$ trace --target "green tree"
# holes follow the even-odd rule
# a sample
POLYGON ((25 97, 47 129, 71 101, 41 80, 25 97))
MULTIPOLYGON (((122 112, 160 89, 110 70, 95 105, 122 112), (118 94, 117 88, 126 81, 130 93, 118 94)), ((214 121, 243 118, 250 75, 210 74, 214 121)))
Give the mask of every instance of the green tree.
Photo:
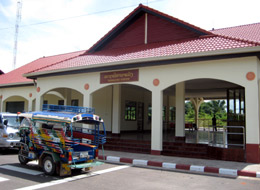
MULTIPOLYGON (((210 123, 214 115, 216 115, 218 125, 226 125, 226 123, 222 121, 227 119, 226 107, 226 103, 225 100, 213 100, 211 101, 205 102, 201 104, 199 112, 199 118, 202 119, 206 119, 210 120, 210 123)), ((189 101, 188 100, 185 104, 185 121, 188 122, 195 122, 195 111, 193 106, 191 102, 189 101)))
POLYGON ((210 102, 203 102, 200 107, 199 113, 202 115, 209 114, 207 115, 212 115, 212 112, 211 107, 209 103, 210 102))
POLYGON ((188 102, 185 102, 185 121, 190 122, 194 122, 195 117, 195 113, 194 108, 191 102, 190 101, 186 101, 188 102))
POLYGON ((209 105, 211 109, 211 114, 213 115, 217 115, 215 114, 221 115, 226 112, 226 104, 224 100, 212 100, 214 101, 210 101, 209 104, 209 105))
POLYGON ((201 107, 200 108, 200 113, 204 113, 212 116, 217 115, 222 115, 226 113, 226 105, 225 100, 213 100, 211 101, 202 103, 201 107))

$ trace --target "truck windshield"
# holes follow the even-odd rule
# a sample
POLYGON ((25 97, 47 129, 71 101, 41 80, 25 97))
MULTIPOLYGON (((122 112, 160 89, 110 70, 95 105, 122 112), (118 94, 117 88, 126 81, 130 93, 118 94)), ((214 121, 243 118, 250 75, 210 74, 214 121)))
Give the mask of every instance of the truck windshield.
POLYGON ((8 120, 8 127, 18 128, 16 129, 18 129, 20 124, 19 121, 16 116, 5 116, 4 115, 3 120, 8 120))

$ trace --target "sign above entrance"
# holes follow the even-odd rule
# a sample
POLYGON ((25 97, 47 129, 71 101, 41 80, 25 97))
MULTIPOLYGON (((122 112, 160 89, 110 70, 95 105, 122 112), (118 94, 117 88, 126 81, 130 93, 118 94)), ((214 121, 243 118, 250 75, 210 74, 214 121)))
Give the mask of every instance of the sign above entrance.
POLYGON ((108 83, 125 82, 129 82, 138 81, 139 79, 139 70, 137 69, 132 70, 116 71, 110 72, 106 72, 100 73, 100 82, 101 84, 108 83))

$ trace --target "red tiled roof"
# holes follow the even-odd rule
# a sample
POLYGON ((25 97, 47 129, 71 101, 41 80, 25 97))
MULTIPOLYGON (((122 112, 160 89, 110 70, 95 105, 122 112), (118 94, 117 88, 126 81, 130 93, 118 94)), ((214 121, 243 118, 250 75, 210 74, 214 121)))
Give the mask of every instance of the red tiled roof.
POLYGON ((252 43, 246 41, 240 40, 231 39, 227 37, 215 36, 206 36, 208 37, 197 38, 179 42, 163 42, 124 48, 100 51, 76 57, 76 58, 61 62, 44 68, 40 68, 37 72, 54 70, 68 68, 99 64, 107 64, 105 63, 124 61, 145 58, 149 58, 165 56, 185 54, 191 53, 206 52, 210 51, 232 49, 236 48, 251 47, 256 46, 260 44, 252 43))
POLYGON ((256 23, 254 24, 250 24, 246 25, 238 26, 227 28, 212 30, 211 32, 215 34, 232 37, 234 38, 247 40, 252 42, 256 42, 260 43, 260 23, 256 23))
MULTIPOLYGON (((224 50, 260 46, 259 24, 242 26, 216 30, 209 32, 203 30, 199 28, 145 6, 141 5, 137 8, 143 8, 147 11, 153 12, 157 15, 162 16, 184 25, 190 29, 194 29, 196 32, 200 32, 204 37, 195 37, 191 39, 187 39, 180 41, 166 41, 126 47, 95 51, 101 46, 103 42, 109 38, 111 31, 89 49, 92 51, 82 51, 47 57, 41 58, 8 73, 0 76, 0 86, 11 85, 21 83, 31 82, 33 81, 22 76, 26 73, 34 73, 51 71, 84 66, 102 64, 102 66, 106 66, 106 64, 114 62, 127 61, 135 60, 145 58, 153 58, 165 56, 183 55, 192 53, 207 52, 219 50, 224 50), (246 33, 242 31, 246 29, 246 33)), ((116 29, 119 25, 129 17, 128 16, 114 28, 112 30, 116 29)), ((130 15, 134 13, 133 11, 130 15)))
POLYGON ((73 52, 59 55, 44 57, 38 59, 34 61, 16 69, 12 71, 2 75, 0 75, 0 87, 1 85, 10 84, 23 83, 32 82, 32 80, 24 77, 23 76, 24 73, 33 72, 40 69, 44 69, 44 68, 56 63, 58 63, 62 61, 70 59, 79 55, 85 52, 86 51, 80 51, 76 52, 73 52))

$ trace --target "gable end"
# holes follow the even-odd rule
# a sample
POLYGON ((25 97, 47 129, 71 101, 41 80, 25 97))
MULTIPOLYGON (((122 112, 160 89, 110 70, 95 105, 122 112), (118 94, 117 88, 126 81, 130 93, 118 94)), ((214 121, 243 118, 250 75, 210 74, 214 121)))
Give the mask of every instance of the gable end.
POLYGON ((186 38, 199 37, 199 36, 212 34, 212 33, 189 24, 185 22, 158 11, 142 5, 139 6, 102 38, 88 50, 85 54, 91 53, 102 50, 107 49, 119 48, 144 44, 145 40, 145 14, 147 13, 150 18, 154 17, 153 20, 160 19, 164 23, 164 27, 157 21, 158 26, 160 25, 161 29, 168 31, 164 34, 162 34, 162 39, 154 34, 161 35, 157 33, 152 31, 150 27, 153 26, 149 24, 149 17, 148 20, 148 33, 147 31, 148 43, 150 43, 171 40, 181 40, 186 38), (173 34, 174 29, 173 25, 175 26, 175 30, 178 29, 177 33, 184 34, 178 39, 169 35, 173 34), (170 27, 171 31, 166 28, 170 27))

